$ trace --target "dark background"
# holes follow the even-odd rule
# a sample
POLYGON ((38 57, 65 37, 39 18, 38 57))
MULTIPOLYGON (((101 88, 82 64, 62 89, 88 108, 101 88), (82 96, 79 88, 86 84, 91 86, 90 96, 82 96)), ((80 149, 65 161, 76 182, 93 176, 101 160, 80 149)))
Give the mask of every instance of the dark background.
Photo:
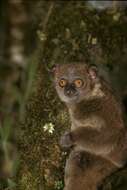
MULTIPOLYGON (((58 144, 59 138, 64 131, 70 126, 67 111, 65 107, 59 100, 53 86, 50 70, 53 64, 62 62, 66 64, 72 61, 85 61, 89 64, 97 64, 100 69, 101 74, 108 80, 115 89, 121 98, 125 109, 124 113, 126 118, 127 110, 127 10, 127 1, 63 1, 23 0, 1 0, 0 3, 0 155, 0 190, 6 189, 27 190, 62 190, 64 185, 63 180, 64 165, 67 152, 61 152, 58 144)), ((127 187, 127 168, 125 168, 106 179, 103 188, 105 190, 125 190, 127 187)))

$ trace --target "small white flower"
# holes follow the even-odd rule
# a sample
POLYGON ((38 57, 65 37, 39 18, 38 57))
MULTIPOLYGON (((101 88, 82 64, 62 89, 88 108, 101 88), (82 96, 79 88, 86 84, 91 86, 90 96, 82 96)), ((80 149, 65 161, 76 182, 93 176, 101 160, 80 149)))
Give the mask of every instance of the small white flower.
POLYGON ((54 125, 51 123, 47 123, 43 126, 45 133, 46 131, 49 132, 51 135, 53 133, 55 129, 54 130, 54 125))

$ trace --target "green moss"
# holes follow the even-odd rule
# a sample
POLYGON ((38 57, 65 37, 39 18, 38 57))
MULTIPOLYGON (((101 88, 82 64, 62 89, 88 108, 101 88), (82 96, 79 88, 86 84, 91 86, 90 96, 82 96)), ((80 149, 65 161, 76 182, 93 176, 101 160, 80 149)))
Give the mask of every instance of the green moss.
MULTIPOLYGON (((25 119, 18 128, 18 146, 21 162, 16 181, 17 181, 17 190, 29 190, 39 189, 42 185, 44 190, 55 190, 62 187, 61 182, 63 179, 64 166, 66 154, 62 153, 58 145, 59 139, 64 130, 68 129, 70 125, 68 114, 66 109, 59 100, 54 90, 51 80, 50 74, 47 70, 55 63, 66 62, 68 60, 74 61, 87 59, 87 61, 96 63, 97 62, 105 64, 109 61, 109 64, 114 64, 114 59, 118 63, 123 55, 124 54, 122 50, 126 47, 127 37, 125 27, 126 13, 122 14, 117 21, 113 17, 114 13, 110 13, 105 11, 101 13, 88 8, 80 2, 75 3, 69 2, 56 2, 54 5, 53 10, 48 23, 44 35, 42 35, 44 31, 39 28, 36 29, 41 37, 38 48, 38 53, 33 56, 37 57, 33 60, 38 66, 37 72, 33 82, 32 87, 30 86, 29 94, 27 94, 27 102, 24 113, 25 119), (48 123, 52 123, 54 127, 54 132, 51 134, 44 130, 44 126, 48 123), (46 36, 47 37, 42 41, 42 36, 46 36)), ((40 8, 42 12, 45 6, 40 8)), ((40 25, 44 24, 42 19, 40 25)), ((122 173, 118 174, 123 178, 122 177, 122 173)), ((39 19, 40 15, 38 15, 39 19)))

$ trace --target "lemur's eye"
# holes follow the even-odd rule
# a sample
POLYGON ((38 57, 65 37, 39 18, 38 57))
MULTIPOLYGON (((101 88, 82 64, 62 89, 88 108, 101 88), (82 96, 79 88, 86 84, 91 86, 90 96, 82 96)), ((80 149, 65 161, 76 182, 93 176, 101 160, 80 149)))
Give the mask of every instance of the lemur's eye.
POLYGON ((65 87, 67 83, 67 80, 63 79, 62 78, 59 82, 59 86, 61 87, 65 87))
POLYGON ((75 86, 78 88, 82 87, 84 83, 81 79, 76 79, 74 82, 75 86))

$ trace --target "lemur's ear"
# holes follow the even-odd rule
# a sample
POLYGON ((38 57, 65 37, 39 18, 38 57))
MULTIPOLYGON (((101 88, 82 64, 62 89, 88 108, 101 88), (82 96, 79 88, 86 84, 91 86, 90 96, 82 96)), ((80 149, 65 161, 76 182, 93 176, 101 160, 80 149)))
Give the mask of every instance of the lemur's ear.
POLYGON ((97 78, 98 70, 97 66, 95 65, 90 65, 89 68, 89 72, 88 70, 89 74, 89 76, 90 76, 92 80, 93 78, 93 80, 97 78))
POLYGON ((56 74, 58 70, 59 66, 58 64, 54 64, 51 69, 51 73, 54 74, 56 74))

